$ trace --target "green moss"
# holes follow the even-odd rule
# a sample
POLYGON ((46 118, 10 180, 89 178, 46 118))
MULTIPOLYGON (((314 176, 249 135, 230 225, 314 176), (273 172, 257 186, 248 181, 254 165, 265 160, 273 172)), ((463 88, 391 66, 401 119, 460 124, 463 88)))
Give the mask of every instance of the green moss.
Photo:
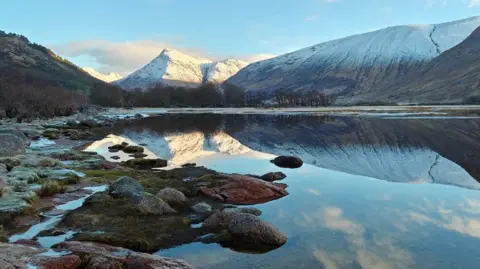
POLYGON ((129 145, 131 146, 127 146, 122 149, 124 151, 122 152, 129 153, 142 153, 144 152, 144 148, 140 146, 133 146, 129 145))
POLYGON ((42 136, 52 140, 54 140, 58 139, 58 133, 50 131, 47 131, 43 133, 42 136))
POLYGON ((139 169, 146 169, 157 168, 166 167, 167 165, 167 161, 162 159, 144 159, 138 158, 140 159, 133 159, 129 160, 125 163, 127 166, 139 169))

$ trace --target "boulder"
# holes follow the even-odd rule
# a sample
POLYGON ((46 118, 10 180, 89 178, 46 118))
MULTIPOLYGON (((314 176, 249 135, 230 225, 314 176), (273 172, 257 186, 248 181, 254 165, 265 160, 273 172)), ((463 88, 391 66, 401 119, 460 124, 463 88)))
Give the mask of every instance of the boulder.
POLYGON ((12 169, 6 176, 11 179, 19 181, 25 181, 29 183, 33 183, 40 179, 40 177, 35 169, 26 167, 18 166, 12 169))
POLYGON ((41 156, 35 155, 27 155, 26 157, 21 160, 20 166, 29 167, 53 167, 57 166, 58 162, 58 160, 48 157, 41 156))
POLYGON ((91 131, 86 131, 74 129, 67 129, 62 132, 65 136, 69 136, 71 140, 85 140, 93 136, 93 133, 89 132, 91 131))
POLYGON ((194 205, 191 208, 194 212, 202 214, 207 214, 211 213, 213 209, 212 208, 209 204, 205 203, 198 203, 194 205))
POLYGON ((58 248, 68 251, 81 258, 84 268, 108 269, 119 268, 158 269, 193 269, 193 267, 184 261, 171 258, 166 258, 154 255, 143 253, 139 253, 126 249, 97 243, 89 242, 68 241, 59 244, 58 248))
POLYGON ((110 157, 110 158, 114 160, 119 160, 120 158, 121 157, 115 155, 110 157))
POLYGON ((272 172, 265 174, 262 176, 260 178, 266 181, 271 182, 284 179, 287 176, 284 173, 280 172, 272 172))
POLYGON ((196 165, 196 163, 185 163, 187 164, 184 164, 181 166, 185 168, 186 167, 195 167, 196 165))
POLYGON ((181 205, 186 204, 187 200, 186 196, 181 192, 175 189, 166 187, 168 188, 161 189, 160 191, 156 196, 164 201, 170 205, 174 206, 177 205, 181 205))
POLYGON ((140 146, 137 146, 129 145, 125 147, 122 150, 123 152, 131 154, 129 153, 142 153, 144 152, 144 148, 140 146))
POLYGON ((119 177, 115 182, 111 184, 109 188, 109 192, 113 197, 130 198, 137 196, 144 191, 144 189, 142 185, 136 180, 132 178, 128 177, 119 177))
POLYGON ((117 152, 120 150, 124 149, 128 144, 127 143, 123 144, 124 143, 120 144, 116 144, 107 148, 110 150, 117 150, 117 152))
POLYGON ((0 133, 0 156, 11 156, 24 153, 26 147, 25 143, 23 139, 13 134, 5 133, 0 133))
POLYGON ((42 136, 51 140, 55 140, 59 138, 59 134, 61 134, 57 131, 46 131, 42 133, 42 136))
POLYGON ((219 232, 225 232, 227 233, 217 237, 217 242, 229 247, 243 249, 263 251, 266 251, 277 248, 285 244, 288 238, 272 225, 251 214, 226 212, 217 211, 216 213, 203 222, 203 227, 219 232))
POLYGON ((149 193, 143 192, 136 194, 133 198, 133 204, 139 209, 141 213, 146 214, 151 214, 160 215, 172 213, 177 213, 177 211, 172 208, 166 203, 161 199, 149 193))
POLYGON ((135 158, 143 158, 148 156, 147 154, 141 153, 135 153, 131 155, 128 156, 135 158))
POLYGON ((83 127, 92 128, 98 127, 102 125, 100 124, 94 120, 92 119, 88 119, 80 121, 79 125, 83 127))
POLYGON ((166 167, 168 163, 166 160, 160 159, 132 159, 125 162, 127 166, 138 169, 144 169, 159 168, 166 167))
POLYGON ((256 208, 250 207, 241 207, 239 208, 226 208, 222 211, 228 213, 243 213, 259 216, 262 214, 262 211, 256 208))
MULTIPOLYGON (((16 155, 18 156, 10 157, 0 157, 0 163, 5 164, 9 170, 13 169, 14 167, 19 166, 21 162, 24 157, 23 155, 16 155)), ((1 141, 0 143, 1 145, 1 141)))
POLYGON ((5 174, 9 172, 6 164, 0 163, 0 175, 1 175, 5 174))
POLYGON ((302 166, 303 165, 303 161, 299 158, 294 156, 280 156, 270 161, 273 163, 277 166, 284 168, 298 168, 302 166))
POLYGON ((248 176, 240 175, 235 175, 221 174, 216 180, 217 187, 203 187, 199 188, 199 192, 205 195, 223 202, 234 204, 254 204, 263 203, 283 197, 289 194, 286 190, 287 185, 278 183, 272 183, 248 176))
POLYGON ((28 146, 30 142, 29 138, 20 130, 18 129, 13 129, 9 128, 7 129, 0 129, 0 134, 10 134, 22 140, 22 143, 26 146, 28 146))

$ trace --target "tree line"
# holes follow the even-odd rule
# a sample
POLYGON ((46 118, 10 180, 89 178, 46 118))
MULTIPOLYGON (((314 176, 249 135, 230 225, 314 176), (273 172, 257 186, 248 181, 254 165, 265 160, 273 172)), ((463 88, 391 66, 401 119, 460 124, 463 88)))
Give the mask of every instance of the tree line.
POLYGON ((277 90, 269 95, 258 95, 250 93, 239 87, 231 84, 226 84, 219 86, 211 83, 192 88, 173 86, 166 86, 159 84, 149 89, 143 89, 123 90, 113 85, 97 83, 92 90, 91 99, 92 103, 103 106, 112 107, 270 107, 274 106, 281 107, 291 107, 310 106, 314 107, 325 106, 329 106, 334 102, 334 98, 324 93, 316 91, 305 91, 277 90))
POLYGON ((89 92, 74 91, 53 82, 29 78, 27 72, 6 67, 0 68, 0 117, 16 118, 20 121, 27 118, 49 118, 57 116, 67 116, 86 109, 90 105, 95 105, 107 107, 247 107, 268 107, 277 106, 282 107, 305 106, 327 106, 332 104, 334 99, 325 94, 311 91, 298 92, 286 90, 278 90, 267 96, 254 95, 235 85, 228 84, 220 86, 213 84, 207 84, 192 88, 158 85, 146 90, 142 89, 123 90, 114 85, 101 82, 95 83, 89 92))

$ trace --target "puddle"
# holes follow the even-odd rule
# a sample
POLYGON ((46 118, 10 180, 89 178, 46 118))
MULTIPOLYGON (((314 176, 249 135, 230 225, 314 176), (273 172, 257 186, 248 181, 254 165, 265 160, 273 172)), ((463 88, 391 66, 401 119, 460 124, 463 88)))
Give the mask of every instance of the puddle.
MULTIPOLYGON (((83 189, 92 191, 92 193, 85 196, 79 199, 71 201, 61 205, 56 206, 52 211, 56 211, 60 210, 65 212, 64 214, 49 217, 45 220, 29 228, 26 232, 19 234, 14 235, 9 238, 9 242, 15 242, 22 239, 32 239, 36 237, 40 232, 54 228, 56 225, 62 218, 66 212, 73 210, 81 207, 86 199, 95 193, 105 191, 107 188, 106 184, 101 186, 87 187, 83 189)), ((50 247, 55 244, 62 242, 69 237, 73 236, 72 232, 69 232, 64 235, 57 236, 51 237, 43 237, 39 241, 45 247, 50 247)))

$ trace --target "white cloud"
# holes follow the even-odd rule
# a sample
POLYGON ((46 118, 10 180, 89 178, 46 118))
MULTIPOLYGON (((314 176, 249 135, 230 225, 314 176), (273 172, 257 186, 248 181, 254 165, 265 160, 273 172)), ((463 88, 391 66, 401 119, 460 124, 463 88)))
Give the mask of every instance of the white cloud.
POLYGON ((480 0, 470 0, 469 7, 475 7, 480 6, 480 0))
POLYGON ((126 75, 140 68, 145 65, 161 53, 162 49, 169 48, 176 49, 192 56, 205 58, 213 60, 221 60, 227 58, 235 58, 249 62, 254 62, 271 58, 277 56, 272 54, 260 54, 236 56, 228 55, 217 55, 203 51, 199 49, 184 47, 180 47, 167 42, 152 40, 142 40, 131 42, 113 42, 102 40, 88 40, 84 41, 76 41, 67 43, 62 45, 52 46, 53 51, 63 57, 75 58, 76 57, 86 56, 94 60, 98 66, 98 71, 103 73, 116 72, 122 75, 126 75))

